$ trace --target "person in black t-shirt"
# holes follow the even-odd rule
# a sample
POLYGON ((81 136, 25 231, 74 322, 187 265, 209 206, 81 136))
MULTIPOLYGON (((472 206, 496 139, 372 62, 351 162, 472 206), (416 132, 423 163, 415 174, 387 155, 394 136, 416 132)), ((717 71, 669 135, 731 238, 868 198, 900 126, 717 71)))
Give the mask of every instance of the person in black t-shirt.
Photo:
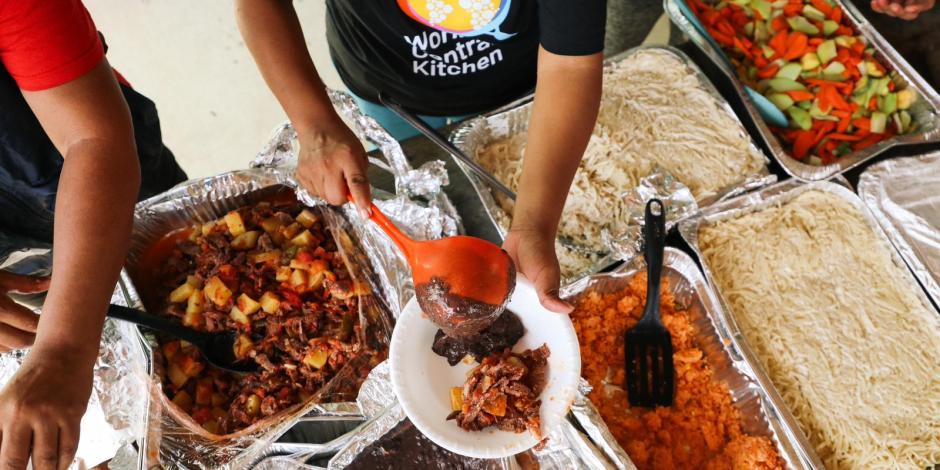
MULTIPOLYGON (((473 114, 492 109, 535 90, 535 98, 513 224, 503 244, 520 272, 534 283, 544 307, 566 313, 572 307, 558 298, 559 269, 553 243, 567 192, 595 124, 601 94, 602 54, 607 1, 601 0, 326 0, 328 41, 332 58, 342 79, 366 111, 386 124, 388 111, 375 104, 380 91, 413 111, 432 118, 473 114)), ((333 204, 343 204, 348 187, 359 210, 368 216, 370 196, 366 173, 367 162, 363 147, 335 113, 306 48, 300 23, 290 2, 281 0, 238 0, 237 9, 238 25, 265 79, 297 129, 301 147, 296 177, 305 187, 333 204)))

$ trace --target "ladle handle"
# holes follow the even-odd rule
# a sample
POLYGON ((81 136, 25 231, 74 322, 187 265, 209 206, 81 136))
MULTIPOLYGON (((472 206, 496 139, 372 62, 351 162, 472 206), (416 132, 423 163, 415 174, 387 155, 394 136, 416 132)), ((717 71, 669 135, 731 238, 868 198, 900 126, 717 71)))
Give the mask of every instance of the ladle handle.
POLYGON ((181 325, 164 317, 153 315, 143 311, 119 305, 111 304, 108 308, 107 314, 108 317, 137 324, 194 344, 202 348, 206 342, 206 335, 202 333, 181 325))
MULTIPOLYGON (((370 219, 382 228, 403 252, 405 256, 410 258, 412 248, 416 242, 401 231, 375 204, 370 202, 371 215, 370 219)), ((356 204, 352 197, 351 193, 347 192, 347 199, 354 204, 356 204)))

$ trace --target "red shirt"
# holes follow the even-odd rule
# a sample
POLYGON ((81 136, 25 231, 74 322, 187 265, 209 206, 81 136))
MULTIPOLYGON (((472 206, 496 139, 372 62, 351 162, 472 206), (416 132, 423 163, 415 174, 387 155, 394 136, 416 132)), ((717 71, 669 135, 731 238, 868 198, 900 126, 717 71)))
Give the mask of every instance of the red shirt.
POLYGON ((10 74, 21 90, 32 91, 44 90, 64 84, 80 77, 98 65, 104 56, 103 46, 92 19, 80 0, 0 0, 0 63, 10 74))

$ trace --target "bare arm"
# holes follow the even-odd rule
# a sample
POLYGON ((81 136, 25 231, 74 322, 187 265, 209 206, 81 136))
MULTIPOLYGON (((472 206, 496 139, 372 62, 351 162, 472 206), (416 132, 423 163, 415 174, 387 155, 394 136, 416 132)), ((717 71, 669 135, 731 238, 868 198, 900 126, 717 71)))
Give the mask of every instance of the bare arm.
POLYGON ((554 239, 569 188, 595 124, 601 95, 602 57, 600 53, 588 56, 560 56, 539 48, 538 78, 521 179, 510 235, 507 239, 507 248, 517 261, 517 268, 535 283, 541 299, 548 309, 563 312, 571 309, 557 298, 559 275, 557 262, 554 258, 554 239), (544 259, 550 254, 552 259, 544 259))
POLYGON ((301 149, 297 173, 298 179, 305 187, 334 205, 346 202, 346 187, 350 190, 358 206, 363 209, 368 208, 371 199, 366 175, 367 162, 363 146, 335 112, 307 49, 300 23, 291 2, 283 0, 236 0, 236 11, 239 28, 266 82, 284 109, 298 133, 301 149))
POLYGON ((132 223, 132 212, 140 186, 140 172, 130 114, 107 60, 103 60, 92 71, 73 81, 49 90, 23 93, 28 103, 64 159, 58 190, 54 232, 54 268, 50 288, 39 323, 35 344, 24 364, 0 395, 0 422, 3 426, 0 453, 0 469, 24 468, 31 452, 36 469, 66 468, 77 446, 79 423, 90 395, 92 366, 96 360, 104 315, 125 257, 132 223))

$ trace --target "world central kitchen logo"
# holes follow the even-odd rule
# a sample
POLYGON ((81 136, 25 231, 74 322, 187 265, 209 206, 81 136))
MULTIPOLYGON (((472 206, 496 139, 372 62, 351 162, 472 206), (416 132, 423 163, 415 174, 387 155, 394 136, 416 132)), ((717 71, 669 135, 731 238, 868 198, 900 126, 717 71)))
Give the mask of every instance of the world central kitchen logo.
POLYGON ((488 69, 504 59, 502 50, 495 43, 513 36, 498 30, 509 12, 510 0, 398 0, 399 6, 410 18, 432 29, 417 35, 403 37, 411 47, 413 59, 413 74, 430 77, 447 77, 467 75, 488 69))

